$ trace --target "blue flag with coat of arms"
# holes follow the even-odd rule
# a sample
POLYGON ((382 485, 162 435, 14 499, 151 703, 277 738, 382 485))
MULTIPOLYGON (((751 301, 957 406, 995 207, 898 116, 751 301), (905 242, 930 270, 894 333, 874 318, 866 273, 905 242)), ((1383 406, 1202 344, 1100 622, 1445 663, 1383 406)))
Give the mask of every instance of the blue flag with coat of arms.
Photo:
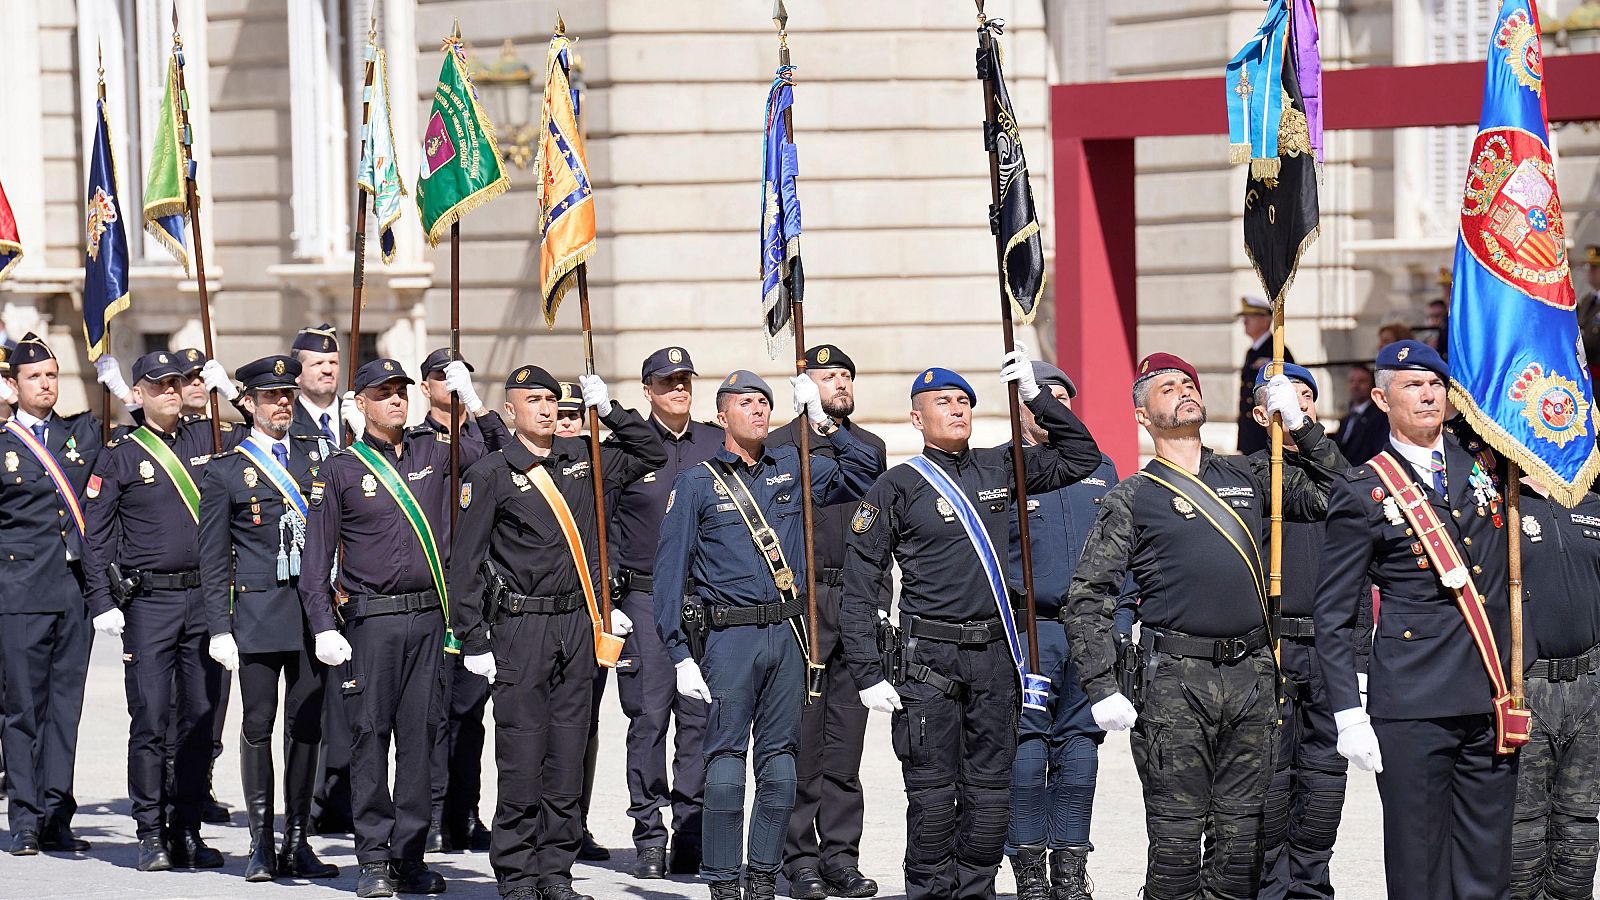
POLYGON ((104 98, 97 102, 97 126, 93 144, 90 148, 85 219, 85 266, 82 304, 87 354, 91 361, 98 359, 109 348, 109 323, 113 317, 128 307, 129 252, 121 205, 117 190, 115 165, 111 147, 104 98))

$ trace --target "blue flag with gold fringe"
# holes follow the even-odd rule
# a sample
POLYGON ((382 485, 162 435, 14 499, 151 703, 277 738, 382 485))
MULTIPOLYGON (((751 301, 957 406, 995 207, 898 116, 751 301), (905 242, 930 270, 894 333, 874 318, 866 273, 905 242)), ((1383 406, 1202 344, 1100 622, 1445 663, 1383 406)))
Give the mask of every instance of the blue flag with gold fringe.
POLYGON ((129 251, 121 205, 117 190, 115 164, 110 143, 105 100, 97 101, 97 125, 89 161, 85 220, 85 271, 82 303, 86 344, 89 360, 94 361, 109 348, 109 320, 128 307, 129 251))
POLYGON ((1452 284, 1449 338, 1452 401, 1490 445, 1544 482, 1561 502, 1571 507, 1587 492, 1600 469, 1596 445, 1593 388, 1579 335, 1562 213, 1548 134, 1538 13, 1528 0, 1506 0, 1490 35, 1482 112, 1465 183, 1452 284))
POLYGON ((782 336, 793 331, 793 304, 804 300, 804 277, 799 241, 802 231, 802 216, 796 181, 798 174, 797 148, 788 132, 784 114, 793 104, 793 66, 779 67, 769 91, 766 109, 761 215, 761 263, 763 316, 770 355, 777 356, 783 344, 782 336))

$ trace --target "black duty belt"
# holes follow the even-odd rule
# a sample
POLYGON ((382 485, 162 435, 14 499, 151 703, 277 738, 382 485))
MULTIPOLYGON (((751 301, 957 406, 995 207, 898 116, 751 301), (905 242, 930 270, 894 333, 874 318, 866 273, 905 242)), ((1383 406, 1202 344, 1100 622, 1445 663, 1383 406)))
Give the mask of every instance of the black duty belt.
POLYGON ((189 570, 177 572, 158 572, 143 570, 135 570, 130 574, 138 579, 141 589, 145 591, 156 590, 181 590, 198 587, 201 583, 199 570, 189 570))
POLYGON ((707 604, 706 611, 710 625, 714 628, 724 628, 749 625, 763 625, 779 623, 802 614, 803 604, 797 597, 777 603, 762 604, 751 606, 735 606, 716 604, 707 604))
POLYGON ((1150 629, 1142 629, 1139 643, 1148 650, 1184 657, 1206 659, 1218 664, 1230 664, 1242 661, 1255 651, 1264 647, 1269 643, 1267 630, 1264 625, 1240 637, 1222 639, 1190 636, 1175 632, 1150 629))
POLYGON ((1552 681, 1571 681, 1600 669, 1600 644, 1578 657, 1555 659, 1538 659, 1528 671, 1531 677, 1552 681))
POLYGON ((545 614, 562 614, 574 611, 585 605, 586 601, 582 588, 564 594, 544 596, 530 596, 507 591, 502 594, 499 601, 499 610, 502 615, 545 614))
POLYGON ((841 568, 820 567, 817 572, 816 581, 819 584, 824 584, 836 587, 841 587, 844 582, 844 570, 841 568))
POLYGON ((620 570, 627 590, 648 593, 653 592, 653 578, 651 574, 624 568, 620 570))
POLYGON ((438 592, 431 588, 427 590, 398 595, 351 595, 340 608, 340 613, 347 621, 375 616, 406 613, 439 608, 438 592))
POLYGON ((1277 636, 1281 638, 1302 639, 1313 639, 1315 635, 1314 619, 1310 617, 1279 617, 1275 622, 1277 636))
POLYGON ((902 615, 902 628, 907 636, 955 644, 987 644, 1005 639, 1005 633, 998 618, 961 623, 947 623, 909 615, 902 615))

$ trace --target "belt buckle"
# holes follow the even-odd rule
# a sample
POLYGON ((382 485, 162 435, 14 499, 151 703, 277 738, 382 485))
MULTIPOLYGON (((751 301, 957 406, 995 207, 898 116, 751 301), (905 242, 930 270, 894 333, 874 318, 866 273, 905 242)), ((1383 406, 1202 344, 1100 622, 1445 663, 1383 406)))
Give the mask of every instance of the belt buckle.
POLYGON ((975 642, 988 643, 990 636, 989 626, 985 624, 963 625, 962 628, 964 633, 963 637, 971 637, 967 642, 975 642))
POLYGON ((1246 642, 1243 638, 1232 638, 1217 641, 1214 646, 1213 662, 1220 664, 1229 664, 1239 662, 1250 652, 1246 642))
POLYGON ((1555 670, 1555 678, 1552 680, 1563 681, 1568 681, 1575 680, 1577 676, 1577 660, 1568 658, 1564 658, 1556 661, 1553 667, 1555 670))

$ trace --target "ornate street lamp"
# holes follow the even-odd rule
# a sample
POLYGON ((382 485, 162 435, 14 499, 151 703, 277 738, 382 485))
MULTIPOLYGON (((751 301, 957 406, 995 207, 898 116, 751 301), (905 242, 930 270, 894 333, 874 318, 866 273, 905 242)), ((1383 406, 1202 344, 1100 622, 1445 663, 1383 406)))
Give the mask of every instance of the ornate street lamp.
POLYGON ((535 155, 534 140, 533 73, 529 65, 518 57, 512 41, 508 38, 502 45, 499 58, 487 66, 473 65, 472 78, 496 126, 501 154, 505 161, 524 170, 529 168, 535 155))

